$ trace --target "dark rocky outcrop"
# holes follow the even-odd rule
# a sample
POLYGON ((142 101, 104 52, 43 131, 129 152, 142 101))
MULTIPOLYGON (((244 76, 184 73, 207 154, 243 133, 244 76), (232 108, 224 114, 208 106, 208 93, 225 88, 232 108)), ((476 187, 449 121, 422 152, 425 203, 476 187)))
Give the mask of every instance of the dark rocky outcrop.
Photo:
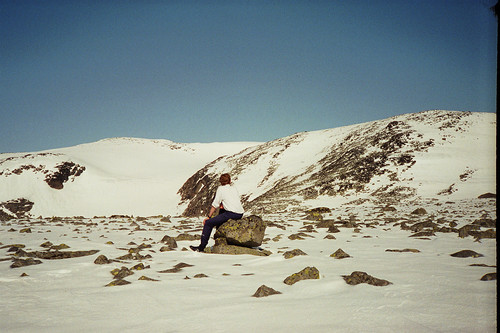
POLYGON ((0 221, 7 221, 12 219, 19 218, 27 217, 32 208, 34 203, 24 198, 20 198, 12 200, 0 203, 0 221))
POLYGON ((64 183, 68 181, 72 176, 73 178, 80 176, 84 172, 86 168, 73 162, 67 161, 69 162, 64 162, 56 166, 57 171, 52 173, 47 174, 45 178, 45 182, 52 188, 60 190, 64 187, 64 183))

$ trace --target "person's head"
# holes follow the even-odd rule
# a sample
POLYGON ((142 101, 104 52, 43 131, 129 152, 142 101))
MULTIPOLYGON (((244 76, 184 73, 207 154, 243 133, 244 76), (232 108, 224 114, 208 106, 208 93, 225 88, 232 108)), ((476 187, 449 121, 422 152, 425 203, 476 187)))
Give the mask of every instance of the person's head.
POLYGON ((227 173, 221 175, 219 180, 220 180, 221 185, 227 185, 231 183, 231 179, 229 174, 227 173))

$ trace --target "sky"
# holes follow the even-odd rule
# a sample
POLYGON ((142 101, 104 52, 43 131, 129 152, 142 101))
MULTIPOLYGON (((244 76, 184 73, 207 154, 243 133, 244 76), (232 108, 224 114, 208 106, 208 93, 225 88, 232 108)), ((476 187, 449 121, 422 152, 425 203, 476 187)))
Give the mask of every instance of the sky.
POLYGON ((437 109, 465 111, 496 112, 497 20, 490 8, 497 0, 417 0, 285 1, 124 1, 2 0, 0 7, 0 152, 31 152, 92 142, 109 137, 132 137, 171 140, 177 142, 205 142, 268 141, 301 132, 338 127, 382 119, 401 114, 437 109))

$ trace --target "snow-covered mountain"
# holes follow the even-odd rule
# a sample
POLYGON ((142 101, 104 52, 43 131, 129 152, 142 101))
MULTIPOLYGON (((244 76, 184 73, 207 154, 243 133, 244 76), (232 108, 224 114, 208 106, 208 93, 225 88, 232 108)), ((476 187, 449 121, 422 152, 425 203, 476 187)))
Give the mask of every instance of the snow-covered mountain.
POLYGON ((121 214, 136 215, 181 214, 195 216, 203 214, 215 191, 220 173, 229 172, 244 199, 246 209, 253 212, 265 212, 291 210, 304 207, 323 206, 333 207, 346 202, 369 200, 385 203, 407 199, 430 198, 473 198, 488 192, 496 193, 496 114, 448 111, 428 111, 398 116, 378 121, 312 132, 303 132, 265 143, 256 142, 189 144, 175 143, 171 141, 127 138, 115 138, 77 146, 34 153, 0 154, 0 214, 11 215, 15 212, 37 216, 87 216, 121 214))
POLYGON ((167 140, 157 140, 130 138, 111 138, 92 143, 34 153, 0 154, 0 201, 3 205, 4 214, 21 209, 21 213, 28 211, 33 216, 109 216, 115 214, 139 215, 148 216, 158 214, 175 214, 180 197, 177 192, 186 179, 209 162, 225 154, 233 154, 258 143, 246 142, 220 143, 193 143, 187 144, 177 143, 167 140))
POLYGON ((246 208, 258 213, 289 210, 299 207, 327 206, 332 207, 355 200, 369 200, 385 203, 406 199, 429 198, 474 198, 488 192, 496 193, 496 174, 495 170, 496 150, 496 114, 446 111, 428 111, 402 115, 383 120, 313 132, 304 132, 249 148, 235 155, 218 159, 201 169, 186 182, 180 191, 185 215, 197 216, 207 205, 217 185, 218 174, 230 172, 244 197, 246 208))

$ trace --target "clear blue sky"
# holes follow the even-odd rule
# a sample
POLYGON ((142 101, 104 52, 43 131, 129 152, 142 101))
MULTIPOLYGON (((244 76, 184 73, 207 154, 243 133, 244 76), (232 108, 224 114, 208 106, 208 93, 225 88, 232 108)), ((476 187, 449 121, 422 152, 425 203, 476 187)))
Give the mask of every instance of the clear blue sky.
POLYGON ((490 8, 497 0, 408 0, 254 1, 171 1, 1 0, 0 5, 0 152, 24 152, 63 147, 119 136, 168 139, 178 142, 267 141, 300 132, 348 125, 431 109, 496 112, 496 61, 497 21, 490 8))

